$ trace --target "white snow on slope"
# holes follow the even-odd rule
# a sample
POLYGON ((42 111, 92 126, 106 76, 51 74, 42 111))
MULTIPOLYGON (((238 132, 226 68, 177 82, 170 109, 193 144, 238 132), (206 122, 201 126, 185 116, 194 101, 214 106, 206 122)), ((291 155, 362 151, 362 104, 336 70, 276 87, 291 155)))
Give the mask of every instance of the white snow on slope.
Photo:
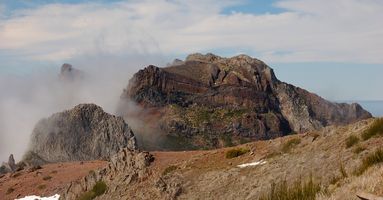
POLYGON ((42 197, 31 195, 33 196, 27 196, 23 198, 17 199, 14 200, 59 200, 60 196, 59 194, 56 194, 50 197, 42 197))
POLYGON ((266 163, 266 161, 260 160, 261 161, 257 161, 249 163, 242 164, 237 166, 237 167, 242 168, 253 166, 262 165, 266 163))

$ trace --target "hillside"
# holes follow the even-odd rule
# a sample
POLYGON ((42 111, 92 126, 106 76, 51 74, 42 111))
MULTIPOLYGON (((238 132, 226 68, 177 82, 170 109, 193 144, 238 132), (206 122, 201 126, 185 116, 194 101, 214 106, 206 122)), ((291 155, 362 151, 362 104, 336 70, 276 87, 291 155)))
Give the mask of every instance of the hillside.
MULTIPOLYGON (((345 126, 333 126, 327 127, 320 131, 312 131, 301 134, 283 137, 267 141, 258 141, 234 147, 206 151, 164 152, 143 153, 126 151, 113 159, 105 169, 96 170, 80 181, 72 183, 70 187, 62 191, 69 191, 73 195, 73 187, 79 196, 86 191, 97 181, 104 181, 108 187, 107 193, 97 199, 105 199, 128 198, 141 199, 257 199, 263 194, 268 193, 272 183, 280 184, 285 180, 291 186, 295 181, 301 179, 303 183, 312 176, 313 181, 319 185, 322 191, 317 194, 317 199, 357 199, 356 195, 360 192, 365 192, 383 196, 382 184, 383 166, 377 163, 360 172, 363 161, 383 145, 382 137, 372 137, 368 139, 364 136, 376 119, 369 119, 345 126), (226 158, 226 153, 230 150, 240 148, 250 151, 243 155, 233 158, 226 158), (258 165, 240 168, 238 165, 255 162, 259 162, 258 165), (349 140, 354 136, 359 138, 350 143, 349 140), (150 154, 155 157, 152 161, 150 154)), ((25 177, 13 177, 7 176, 0 179, 2 191, 7 190, 10 182, 14 183, 21 182, 25 177)), ((59 169, 56 175, 52 175, 52 182, 62 173, 59 169)), ((45 192, 44 195, 55 193, 51 190, 51 193, 45 192)), ((33 176, 33 173, 24 176, 33 176)), ((20 189, 14 193, 20 193, 20 189)), ((78 163, 76 167, 81 167, 78 163)))
MULTIPOLYGON (((333 103, 305 90, 283 82, 277 79, 272 68, 260 60, 244 55, 227 58, 220 57, 212 54, 192 54, 187 57, 185 61, 177 61, 167 67, 161 68, 154 66, 150 66, 136 73, 123 93, 121 97, 126 106, 122 106, 119 110, 129 123, 129 116, 133 115, 130 108, 133 103, 145 111, 150 110, 154 115, 147 113, 144 118, 148 121, 156 122, 151 124, 160 133, 166 136, 166 140, 160 145, 166 149, 208 149, 236 145, 252 141, 270 139, 291 134, 292 132, 300 133, 319 129, 326 126, 347 124, 363 119, 371 118, 371 114, 366 111, 358 104, 333 103)), ((148 149, 145 138, 138 141, 143 148, 148 149)), ((144 130, 133 130, 145 136, 144 130)), ((153 134, 148 134, 149 139, 153 134)))

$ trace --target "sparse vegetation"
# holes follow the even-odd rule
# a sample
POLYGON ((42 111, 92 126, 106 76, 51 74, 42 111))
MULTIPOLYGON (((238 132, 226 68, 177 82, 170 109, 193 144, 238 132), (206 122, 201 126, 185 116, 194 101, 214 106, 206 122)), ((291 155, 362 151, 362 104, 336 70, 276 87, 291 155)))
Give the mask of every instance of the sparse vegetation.
POLYGON ((380 119, 376 119, 369 128, 362 133, 362 138, 363 140, 367 140, 375 136, 380 135, 378 136, 383 136, 383 118, 378 118, 380 119))
POLYGON ((207 106, 192 106, 185 108, 183 108, 175 104, 169 105, 169 107, 175 115, 180 117, 185 123, 194 127, 198 127, 204 123, 219 122, 217 121, 224 122, 232 122, 232 120, 240 117, 247 113, 251 112, 249 109, 245 108, 232 109, 222 108, 211 108, 207 106))
POLYGON ((79 197, 78 200, 91 200, 95 198, 94 194, 90 191, 88 192, 86 192, 79 197))
POLYGON ((243 144, 251 142, 252 140, 248 138, 241 137, 240 140, 240 144, 243 144))
POLYGON ((347 178, 348 176, 348 175, 345 168, 343 163, 341 162, 339 166, 339 171, 342 176, 342 178, 347 178))
POLYGON ((17 172, 11 175, 13 176, 11 177, 15 178, 20 176, 21 174, 21 172, 17 172))
POLYGON ((382 163, 383 161, 383 150, 381 149, 377 149, 375 152, 371 153, 366 157, 363 159, 362 163, 359 167, 355 172, 356 175, 360 175, 364 173, 368 168, 376 164, 382 163))
POLYGON ((226 154, 226 158, 230 159, 233 158, 238 157, 249 152, 250 150, 247 148, 235 148, 237 149, 232 149, 227 151, 226 154))
POLYGON ((45 181, 52 179, 52 177, 48 175, 46 177, 45 175, 42 179, 45 181))
POLYGON ((293 138, 287 141, 287 142, 283 144, 282 149, 283 152, 285 153, 290 152, 292 148, 293 148, 299 144, 301 143, 301 139, 299 138, 293 138))
POLYGON ((354 135, 350 135, 350 136, 346 138, 346 148, 349 148, 355 145, 359 142, 359 138, 358 137, 354 135))
POLYGON ((342 177, 340 176, 339 176, 333 175, 335 176, 331 176, 333 177, 331 178, 329 183, 333 185, 337 184, 341 179, 342 181, 342 177))
POLYGON ((37 189, 42 190, 46 188, 46 185, 44 184, 40 184, 42 185, 38 185, 37 188, 37 189))
POLYGON ((268 153, 265 158, 268 159, 270 159, 277 156, 281 155, 281 152, 273 151, 269 153, 268 153))
POLYGON ((6 194, 7 195, 12 193, 12 191, 13 193, 15 189, 11 187, 7 189, 6 194))
POLYGON ((272 183, 269 191, 261 196, 258 200, 315 200, 316 194, 320 192, 321 191, 321 187, 319 183, 314 182, 312 177, 310 176, 309 180, 305 182, 300 179, 299 179, 293 183, 289 183, 285 180, 279 183, 272 183))
POLYGON ((56 170, 51 171, 52 174, 57 174, 59 172, 56 170))
POLYGON ((331 178, 329 183, 334 185, 338 183, 341 180, 348 177, 348 175, 345 168, 343 163, 341 162, 339 166, 339 168, 340 176, 337 176, 335 175, 331 178))
POLYGON ((359 145, 357 146, 353 149, 353 152, 356 154, 358 154, 364 151, 365 149, 366 151, 366 148, 362 146, 359 145))
POLYGON ((91 175, 95 175, 96 174, 94 170, 89 170, 88 174, 91 175))
POLYGON ((91 200, 105 193, 107 189, 107 187, 106 183, 102 181, 98 181, 93 187, 91 191, 86 192, 81 195, 78 200, 91 200))
POLYGON ((173 165, 171 165, 166 168, 165 169, 162 174, 164 176, 178 169, 178 167, 173 165))
POLYGON ((230 135, 224 134, 226 135, 224 135, 221 137, 223 141, 225 147, 230 147, 234 146, 232 139, 230 135))

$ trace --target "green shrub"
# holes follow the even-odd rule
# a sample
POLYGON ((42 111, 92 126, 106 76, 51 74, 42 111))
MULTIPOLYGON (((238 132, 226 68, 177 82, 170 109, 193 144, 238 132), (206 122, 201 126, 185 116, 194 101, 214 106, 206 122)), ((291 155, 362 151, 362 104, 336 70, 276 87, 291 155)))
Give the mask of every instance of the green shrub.
POLYGON ((250 150, 247 148, 235 148, 237 149, 232 149, 227 151, 226 154, 226 158, 230 159, 233 158, 238 157, 249 152, 250 150))
POLYGON ((289 183, 285 180, 277 184, 273 183, 272 182, 270 190, 266 193, 261 195, 259 199, 260 200, 315 200, 315 197, 317 193, 321 191, 321 188, 319 183, 314 182, 311 176, 310 177, 308 181, 304 182, 300 179, 292 183, 289 183))
POLYGON ((37 189, 42 190, 46 188, 46 185, 44 184, 40 184, 42 185, 38 185, 37 188, 37 189))
POLYGON ((354 135, 350 135, 350 136, 346 138, 346 148, 349 148, 353 146, 359 142, 359 138, 358 137, 354 135))
POLYGON ((13 193, 15 189, 11 187, 7 189, 6 194, 7 195, 12 193, 12 191, 13 193))
POLYGON ((358 154, 364 151, 365 149, 366 151, 366 148, 362 146, 359 146, 359 145, 353 149, 353 152, 356 154, 358 154))
POLYGON ((381 149, 377 149, 375 152, 371 153, 366 157, 362 160, 362 164, 359 167, 355 172, 356 175, 360 175, 364 173, 368 168, 376 164, 382 163, 383 161, 383 150, 381 149))
POLYGON ((80 200, 91 200, 105 193, 107 189, 107 187, 106 183, 102 181, 98 181, 93 187, 92 190, 84 193, 77 199, 80 200))
POLYGON ((107 187, 106 183, 102 181, 98 181, 94 186, 92 190, 95 194, 97 196, 99 196, 105 193, 107 189, 107 187))
POLYGON ((293 138, 287 141, 287 142, 283 144, 282 148, 282 152, 286 153, 290 151, 290 150, 296 146, 301 143, 301 139, 299 138, 293 138))
POLYGON ((164 176, 178 169, 178 167, 173 165, 170 165, 172 166, 168 166, 167 169, 166 167, 162 174, 164 176))
POLYGON ((49 176, 44 176, 42 179, 45 181, 52 179, 52 177, 48 175, 49 176))
POLYGON ((370 139, 370 138, 378 135, 382 136, 383 134, 383 118, 378 118, 380 119, 376 119, 369 128, 362 133, 362 136, 363 140, 367 140, 370 139))

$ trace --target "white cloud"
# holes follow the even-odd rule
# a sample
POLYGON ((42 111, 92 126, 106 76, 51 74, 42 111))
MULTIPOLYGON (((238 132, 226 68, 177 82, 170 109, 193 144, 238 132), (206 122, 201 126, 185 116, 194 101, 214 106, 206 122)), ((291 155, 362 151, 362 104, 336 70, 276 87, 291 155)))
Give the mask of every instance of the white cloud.
POLYGON ((39 60, 50 60, 65 59, 85 54, 95 54, 102 52, 113 54, 143 53, 170 54, 185 54, 198 51, 206 51, 214 49, 230 49, 234 52, 246 50, 256 52, 256 56, 269 61, 297 62, 302 61, 329 61, 375 63, 383 63, 383 27, 380 21, 383 17, 383 2, 378 0, 334 0, 327 3, 321 0, 286 0, 278 1, 275 5, 287 11, 281 13, 256 15, 234 12, 230 14, 222 14, 222 9, 233 3, 216 0, 192 2, 159 0, 161 1, 133 1, 110 4, 78 4, 72 5, 55 4, 47 5, 31 10, 18 11, 12 16, 0 21, 0 50, 4 50, 39 60))

